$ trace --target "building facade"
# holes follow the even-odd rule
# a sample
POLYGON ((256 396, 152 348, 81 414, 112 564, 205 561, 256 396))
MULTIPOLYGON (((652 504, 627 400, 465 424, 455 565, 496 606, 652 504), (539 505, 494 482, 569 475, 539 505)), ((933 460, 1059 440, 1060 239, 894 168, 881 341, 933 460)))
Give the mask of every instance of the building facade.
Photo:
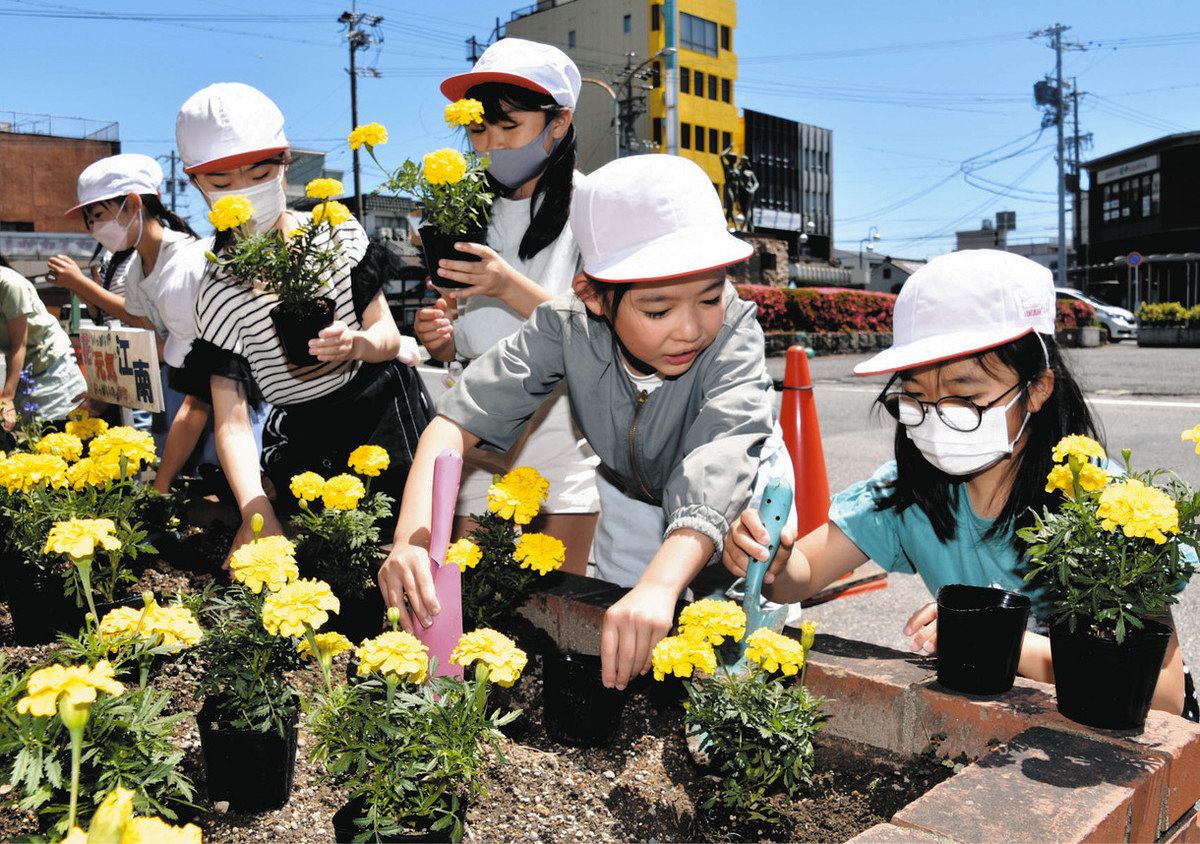
POLYGON ((1089 176, 1086 255, 1079 272, 1082 289, 1135 311, 1139 302, 1178 301, 1190 306, 1200 302, 1200 166, 1200 131, 1167 136, 1087 162, 1084 166, 1089 176))

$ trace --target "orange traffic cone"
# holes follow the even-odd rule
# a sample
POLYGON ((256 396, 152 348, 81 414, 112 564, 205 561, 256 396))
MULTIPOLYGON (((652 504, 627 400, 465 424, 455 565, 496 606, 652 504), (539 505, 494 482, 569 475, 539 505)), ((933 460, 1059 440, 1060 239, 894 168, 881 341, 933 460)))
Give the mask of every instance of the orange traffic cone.
POLYGON ((827 473, 806 348, 796 344, 787 350, 780 422, 784 441, 794 469, 795 497, 798 536, 803 536, 827 522, 830 503, 830 496, 827 473))

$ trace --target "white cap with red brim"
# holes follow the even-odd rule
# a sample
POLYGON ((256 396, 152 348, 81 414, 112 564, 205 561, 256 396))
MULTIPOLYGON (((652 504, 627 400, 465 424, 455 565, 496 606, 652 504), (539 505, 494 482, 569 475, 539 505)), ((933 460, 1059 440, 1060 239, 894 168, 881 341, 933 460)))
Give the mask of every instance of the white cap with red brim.
POLYGON ((908 277, 896 300, 893 315, 893 345, 854 367, 855 375, 866 376, 907 370, 982 352, 1008 343, 1033 332, 1053 336, 1055 329, 1056 303, 1052 272, 1028 258, 998 250, 962 250, 937 257, 908 277))
POLYGON ((456 101, 464 97, 470 88, 488 82, 507 83, 549 95, 560 107, 575 109, 581 87, 581 75, 576 65, 563 51, 550 45, 518 38, 506 37, 489 46, 476 62, 471 71, 449 77, 441 83, 440 90, 449 100, 456 101))
POLYGON ((143 154, 127 153, 103 158, 91 164, 80 173, 77 182, 77 194, 78 204, 65 212, 65 217, 76 214, 89 204, 127 196, 131 194, 158 194, 163 178, 163 170, 155 159, 143 154))
POLYGON ((223 172, 270 158, 287 150, 290 146, 284 133, 284 117, 274 102, 264 94, 251 86, 241 83, 215 83, 195 93, 182 106, 176 119, 176 139, 178 151, 186 173, 223 172))
POLYGON ((648 154, 615 159, 583 179, 576 179, 569 220, 583 259, 583 270, 588 277, 601 282, 649 281, 676 278, 735 264, 747 259, 754 250, 750 244, 730 234, 719 199, 706 173, 696 163, 676 155, 648 154))

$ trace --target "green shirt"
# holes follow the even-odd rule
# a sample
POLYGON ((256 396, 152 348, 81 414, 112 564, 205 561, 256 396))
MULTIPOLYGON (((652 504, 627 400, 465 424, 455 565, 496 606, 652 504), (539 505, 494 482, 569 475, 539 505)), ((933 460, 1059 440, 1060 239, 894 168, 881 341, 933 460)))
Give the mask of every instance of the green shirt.
POLYGON ((25 366, 31 366, 35 375, 42 373, 63 356, 71 353, 70 339, 57 321, 51 316, 38 296, 32 283, 12 269, 0 266, 0 351, 6 354, 12 353, 8 322, 21 316, 27 316, 27 332, 25 366))

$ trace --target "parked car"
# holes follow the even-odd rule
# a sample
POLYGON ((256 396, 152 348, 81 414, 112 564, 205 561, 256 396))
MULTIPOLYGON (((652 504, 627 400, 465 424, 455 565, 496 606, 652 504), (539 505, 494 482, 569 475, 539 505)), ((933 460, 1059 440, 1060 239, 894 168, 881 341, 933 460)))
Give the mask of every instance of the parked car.
POLYGON ((1091 297, 1076 289, 1057 287, 1056 292, 1057 300, 1077 300, 1092 305, 1096 311, 1096 316, 1108 341, 1114 343, 1127 339, 1136 340, 1138 332, 1136 319, 1132 313, 1126 309, 1110 305, 1091 297))

